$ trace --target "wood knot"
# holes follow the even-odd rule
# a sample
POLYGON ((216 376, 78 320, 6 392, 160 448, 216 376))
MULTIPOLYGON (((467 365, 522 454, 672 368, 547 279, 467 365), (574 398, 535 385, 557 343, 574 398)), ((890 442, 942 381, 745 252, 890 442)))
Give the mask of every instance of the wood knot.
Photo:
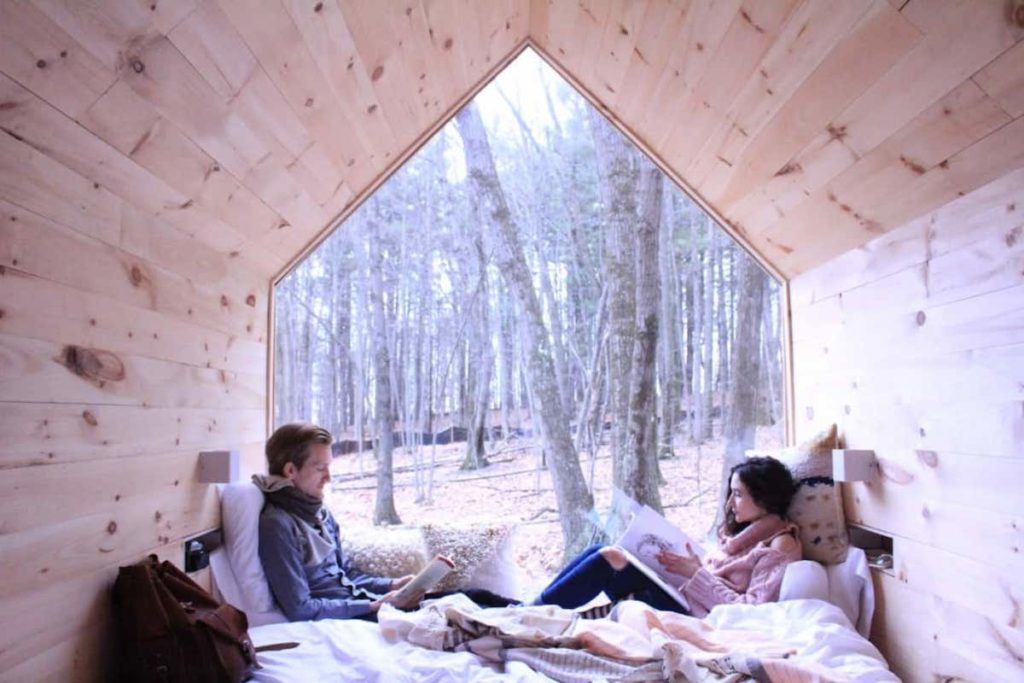
POLYGON ((313 9, 314 13, 318 13, 322 11, 323 7, 323 2, 317 2, 313 9))
POLYGON ((44 69, 48 66, 46 60, 42 59, 38 59, 36 63, 36 67, 40 69, 44 69))
POLYGON ((453 38, 450 37, 445 40, 443 46, 445 50, 449 50, 452 48, 453 44, 453 38))
POLYGON ((107 533, 113 535, 117 530, 117 525, 116 521, 111 520, 106 528, 107 533))
POLYGON ((914 475, 896 464, 879 458, 878 463, 882 477, 896 484, 905 485, 910 483, 915 479, 914 475))
POLYGON ((256 303, 256 298, 254 294, 249 294, 245 301, 247 305, 251 307, 255 307, 256 303))
POLYGON ((102 387, 106 381, 121 381, 125 379, 126 373, 123 362, 114 354, 108 351, 83 347, 72 345, 64 346, 61 357, 56 359, 74 374, 102 387))
POLYGON ((0 111, 4 111, 12 109, 18 106, 16 102, 12 101, 7 101, 3 102, 0 102, 0 111))
POLYGON ((775 176, 778 177, 784 176, 793 173, 802 171, 802 166, 798 163, 794 162, 790 162, 786 164, 775 173, 775 176))
POLYGON ((230 302, 229 301, 228 297, 225 295, 221 295, 220 300, 220 305, 223 307, 228 307, 230 302))
POLYGON ((371 104, 367 109, 367 113, 369 114, 373 114, 377 109, 378 108, 377 104, 371 104))
POLYGON ((376 81, 380 79, 383 75, 384 71, 384 66, 379 64, 373 71, 371 75, 371 80, 376 81))
POLYGON ((129 63, 130 68, 137 74, 141 74, 145 69, 145 65, 141 60, 137 58, 133 58, 129 63))
POLYGON ((1021 237, 1022 231, 1024 231, 1024 226, 1017 226, 1007 233, 1005 237, 1005 242, 1008 248, 1014 247, 1021 237))
POLYGON ((917 175, 921 175, 927 172, 926 171, 925 167, 921 164, 901 154, 899 158, 901 163, 917 175))
POLYGON ((136 265, 132 265, 130 269, 129 274, 130 280, 133 286, 137 287, 141 286, 145 279, 145 277, 140 268, 136 265))
POLYGON ((1010 22, 1018 27, 1024 28, 1024 0, 1014 0, 1011 4, 1011 13, 1010 22))
POLYGON ((159 510, 155 512, 154 516, 154 520, 157 522, 161 521, 163 517, 162 513, 159 510))
POLYGON ((98 421, 94 414, 90 410, 85 410, 82 414, 83 420, 89 425, 94 427, 98 425, 98 421))
POLYGON ((918 311, 915 318, 917 326, 922 326, 925 324, 927 317, 924 311, 918 311))
POLYGON ((847 136, 847 128, 845 125, 841 126, 837 126, 833 124, 829 124, 826 129, 830 137, 830 140, 841 141, 847 136))
POLYGON ((936 468, 938 464, 938 456, 935 450, 917 450, 916 453, 918 459, 921 463, 930 468, 936 468))

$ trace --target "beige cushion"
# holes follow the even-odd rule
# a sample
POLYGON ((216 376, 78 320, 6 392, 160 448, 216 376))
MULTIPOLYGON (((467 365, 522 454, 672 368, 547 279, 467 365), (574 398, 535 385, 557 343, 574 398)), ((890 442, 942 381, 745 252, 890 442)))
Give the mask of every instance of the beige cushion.
POLYGON ((845 561, 849 544, 842 501, 841 488, 832 480, 832 449, 840 447, 835 424, 794 449, 786 449, 779 454, 779 458, 789 467, 798 483, 798 489, 789 508, 789 518, 799 526, 804 558, 828 564, 839 563, 845 561))
POLYGON ((450 558, 456 563, 456 569, 443 580, 435 590, 439 591, 481 588, 509 597, 514 597, 514 568, 511 561, 512 526, 506 525, 482 526, 478 525, 424 525, 422 530, 429 557, 440 554, 450 558))
POLYGON ((513 527, 506 525, 484 526, 460 525, 427 525, 422 527, 353 527, 343 529, 342 547, 353 567, 374 576, 397 577, 417 573, 425 564, 427 559, 439 554, 447 556, 455 562, 456 570, 443 579, 432 591, 448 591, 472 588, 485 589, 511 598, 518 595, 518 584, 512 553, 513 527))
POLYGON ((390 527, 347 528, 343 530, 342 548, 353 567, 370 575, 393 578, 416 573, 426 564, 427 552, 422 535, 417 527, 396 526, 390 527))

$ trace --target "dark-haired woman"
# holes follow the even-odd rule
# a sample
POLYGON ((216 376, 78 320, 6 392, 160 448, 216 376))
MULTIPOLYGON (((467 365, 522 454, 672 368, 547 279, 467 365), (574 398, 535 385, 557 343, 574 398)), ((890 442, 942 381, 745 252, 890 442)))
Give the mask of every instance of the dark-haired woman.
MULTIPOLYGON (((725 504, 725 521, 719 531, 718 549, 708 553, 703 563, 694 553, 680 554, 664 551, 656 557, 666 570, 679 577, 677 589, 685 596, 695 617, 705 616, 715 605, 727 603, 763 603, 777 600, 786 565, 801 558, 801 548, 796 527, 785 516, 797 486, 785 465, 771 457, 754 457, 734 467, 730 476, 730 493, 725 504)), ((603 591, 614 601, 631 596, 658 609, 681 611, 681 606, 628 562, 620 549, 613 546, 591 546, 570 562, 539 596, 533 604, 553 604, 568 608, 582 606, 603 591)))

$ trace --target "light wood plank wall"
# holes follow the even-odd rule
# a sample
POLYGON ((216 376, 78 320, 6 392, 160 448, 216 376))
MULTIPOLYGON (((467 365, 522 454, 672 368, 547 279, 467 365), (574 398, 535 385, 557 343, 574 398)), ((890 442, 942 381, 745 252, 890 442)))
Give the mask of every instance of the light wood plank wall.
POLYGON ((0 573, 0 681, 107 680, 112 630, 108 590, 118 567, 153 552, 181 564, 183 539, 220 524, 214 487, 195 482, 198 451, 219 448, 242 448, 247 473, 260 469, 267 424, 269 298, 271 282, 337 215, 400 159, 526 37, 525 3, 416 2, 408 13, 402 3, 262 2, 234 1, 80 2, 0 1, 0 573), (473 22, 473 40, 463 40, 449 28, 456 20, 473 22))
MULTIPOLYGON (((266 424, 269 285, 381 182, 521 46, 530 43, 720 216, 778 276, 796 277, 967 194, 979 216, 998 211, 981 199, 1024 163, 1024 16, 1018 0, 478 0, 5 0, 0 3, 0 518, 0 680, 100 679, 108 614, 102 592, 117 566, 155 549, 177 559, 182 539, 217 522, 213 494, 192 482, 197 450, 241 445, 256 468, 266 424)), ((958 412, 927 427, 952 452, 1001 457, 955 426, 958 412)), ((940 277, 953 278, 960 260, 982 282, 994 277, 975 248, 952 248, 940 277)), ((1020 415, 1001 403, 997 417, 974 405, 971 418, 996 425, 1000 445, 1021 439, 1004 431, 1020 415)), ((887 640, 896 649, 906 623, 892 623, 887 640)), ((1016 368, 1011 357, 985 352, 991 363, 1016 368)), ((956 388, 955 363, 939 370, 956 388)), ((977 510, 969 499, 955 499, 956 510, 977 510)), ((1011 305, 993 290, 987 306, 1011 305)), ((970 316, 967 305, 942 315, 970 316)), ((805 306, 800 315, 828 316, 805 306)), ((991 381, 1004 397, 1012 388, 991 381)))
POLYGON ((848 519, 882 531, 894 538, 895 574, 875 573, 880 601, 874 637, 898 673, 907 681, 1024 681, 1024 496, 1019 495, 1024 477, 1024 170, 1017 171, 791 281, 798 436, 805 437, 828 421, 839 423, 850 447, 876 450, 883 474, 879 482, 846 485, 848 519))
POLYGON ((589 2, 531 1, 530 36, 535 45, 683 184, 726 222, 726 227, 783 278, 793 277, 1024 165, 1024 119, 1022 113, 1024 13, 1013 14, 1004 0, 911 0, 907 2, 824 0, 589 2))

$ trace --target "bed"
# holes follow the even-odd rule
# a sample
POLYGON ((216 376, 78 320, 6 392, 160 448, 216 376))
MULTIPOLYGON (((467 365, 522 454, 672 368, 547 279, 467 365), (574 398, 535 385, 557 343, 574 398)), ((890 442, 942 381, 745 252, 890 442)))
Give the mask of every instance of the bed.
MULTIPOLYGON (((381 614, 382 625, 358 620, 334 620, 288 623, 273 603, 257 555, 258 515, 263 502, 261 493, 251 484, 231 484, 220 491, 225 544, 210 556, 215 595, 245 610, 250 622, 250 635, 257 646, 288 641, 300 642, 299 648, 259 653, 261 666, 252 679, 269 683, 326 680, 407 681, 550 681, 549 677, 513 657, 480 655, 465 651, 439 651, 415 644, 416 638, 395 637, 407 617, 394 610, 381 614)), ((803 561, 790 566, 783 584, 783 599, 777 603, 752 606, 734 605, 716 607, 703 621, 713 634, 747 633, 775 647, 782 645, 792 655, 788 660, 804 664, 803 673, 761 674, 764 680, 898 681, 874 646, 865 638, 874 607, 869 572, 862 551, 853 548, 845 564, 826 568, 815 562, 803 561)), ((735 675, 723 674, 706 680, 743 680, 735 675)))

